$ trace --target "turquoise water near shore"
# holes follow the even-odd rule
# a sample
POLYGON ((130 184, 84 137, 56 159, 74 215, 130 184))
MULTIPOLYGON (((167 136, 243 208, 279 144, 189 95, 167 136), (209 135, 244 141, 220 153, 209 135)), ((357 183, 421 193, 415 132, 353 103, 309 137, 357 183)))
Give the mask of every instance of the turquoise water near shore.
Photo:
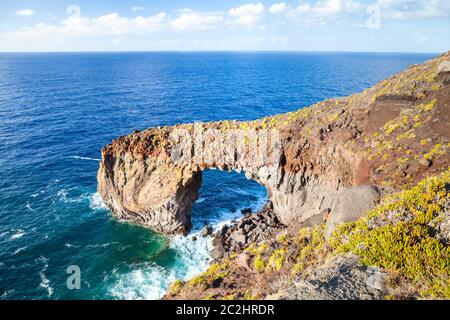
MULTIPOLYGON (((432 55, 405 54, 322 53, 132 53, 0 54, 0 299, 156 299, 163 295, 169 282, 177 278, 186 279, 205 269, 209 262, 210 240, 205 237, 193 242, 191 236, 170 238, 139 227, 114 221, 96 192, 96 175, 101 147, 120 135, 128 134, 134 129, 185 122, 228 119, 251 120, 262 116, 295 110, 326 98, 347 95, 364 89, 411 64, 423 62, 432 55), (81 290, 69 290, 66 285, 68 265, 78 265, 81 270, 81 290)), ((240 216, 240 209, 251 206, 255 211, 265 203, 266 193, 262 187, 239 174, 216 171, 206 171, 199 198, 193 209, 193 234, 207 223, 217 226, 240 216)))

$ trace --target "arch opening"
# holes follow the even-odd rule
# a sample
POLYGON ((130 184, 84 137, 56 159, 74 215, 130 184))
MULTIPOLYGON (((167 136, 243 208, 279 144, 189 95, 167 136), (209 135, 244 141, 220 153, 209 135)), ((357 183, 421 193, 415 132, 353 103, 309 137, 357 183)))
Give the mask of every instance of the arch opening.
POLYGON ((202 182, 199 191, 199 197, 195 202, 191 211, 191 219, 192 227, 191 232, 195 232, 207 225, 218 226, 239 218, 243 216, 241 210, 251 209, 253 214, 260 210, 268 200, 268 196, 266 188, 254 180, 247 179, 244 174, 233 171, 222 171, 215 169, 207 169, 202 172, 202 182))

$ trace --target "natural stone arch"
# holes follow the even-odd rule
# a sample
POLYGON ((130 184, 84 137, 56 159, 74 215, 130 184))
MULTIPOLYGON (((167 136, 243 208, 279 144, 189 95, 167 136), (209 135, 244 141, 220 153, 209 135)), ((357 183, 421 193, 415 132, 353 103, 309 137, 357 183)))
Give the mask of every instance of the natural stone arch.
POLYGON ((120 138, 102 150, 102 159, 98 175, 99 184, 98 189, 105 202, 112 210, 115 217, 121 220, 136 223, 166 234, 185 233, 191 228, 190 213, 193 203, 197 200, 202 178, 202 171, 206 169, 215 169, 240 172, 244 171, 247 177, 267 186, 267 179, 278 166, 280 146, 277 131, 247 130, 226 128, 226 125, 210 127, 204 123, 177 127, 158 128, 120 138), (266 153, 258 159, 254 148, 265 149, 266 153), (274 140, 279 144, 272 143, 269 151, 268 140, 274 140))
POLYGON ((327 234, 339 222, 353 219, 371 208, 379 196, 373 185, 399 188, 408 183, 417 182, 425 176, 414 157, 397 160, 406 127, 412 130, 407 136, 415 153, 426 155, 437 154, 432 162, 424 162, 434 173, 449 167, 449 157, 443 157, 448 146, 447 128, 445 120, 448 114, 448 86, 450 82, 449 52, 420 65, 413 66, 361 93, 337 99, 330 99, 300 110, 249 122, 225 121, 152 128, 119 138, 103 149, 98 176, 98 191, 117 219, 136 223, 166 234, 186 233, 190 226, 190 210, 198 195, 202 170, 209 168, 242 171, 250 178, 265 186, 274 212, 284 224, 303 222, 315 216, 329 214, 327 234), (256 156, 260 144, 252 140, 265 130, 275 130, 278 135, 277 144, 269 143, 269 153, 261 157, 256 156), (424 118, 426 131, 416 126, 413 119, 426 113, 431 115, 424 118), (437 144, 422 144, 420 140, 432 135, 437 144), (228 133, 237 133, 239 138, 231 143, 228 139, 228 133), (380 174, 380 169, 385 168, 395 174, 380 174), (212 132, 222 133, 216 141, 212 132))
POLYGON ((292 132, 285 127, 265 125, 267 120, 261 120, 251 123, 227 122, 192 124, 173 127, 155 128, 120 138, 102 150, 102 159, 98 175, 99 191, 105 202, 112 210, 115 217, 121 220, 136 223, 166 234, 187 233, 191 226, 190 217, 191 209, 198 196, 203 170, 210 169, 244 172, 248 179, 252 179, 265 186, 274 211, 283 223, 288 224, 295 220, 303 221, 314 215, 330 211, 345 179, 351 179, 352 167, 344 160, 340 150, 333 146, 324 149, 320 139, 293 139, 292 132), (338 164, 337 170, 329 169, 332 163, 338 164))

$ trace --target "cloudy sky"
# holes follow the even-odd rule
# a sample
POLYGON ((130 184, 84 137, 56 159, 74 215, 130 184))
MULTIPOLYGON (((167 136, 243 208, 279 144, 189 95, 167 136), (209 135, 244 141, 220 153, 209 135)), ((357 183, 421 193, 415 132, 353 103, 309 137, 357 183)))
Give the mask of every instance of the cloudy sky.
POLYGON ((193 0, 189 1, 167 0, 70 0, 50 0, 46 1, 28 0, 0 1, 0 51, 109 51, 174 50, 276 50, 425 52, 441 52, 450 50, 450 0, 301 0, 285 1, 193 0))

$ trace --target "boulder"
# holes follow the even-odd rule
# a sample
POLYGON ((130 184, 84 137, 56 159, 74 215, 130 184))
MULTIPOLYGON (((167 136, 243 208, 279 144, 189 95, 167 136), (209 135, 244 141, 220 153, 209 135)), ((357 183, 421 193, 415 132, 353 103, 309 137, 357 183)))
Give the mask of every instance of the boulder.
POLYGON ((226 251, 223 244, 222 237, 218 234, 214 237, 213 242, 213 248, 211 252, 211 255, 213 259, 217 259, 223 257, 226 251))
POLYGON ((249 265, 250 256, 246 253, 240 253, 236 258, 235 260, 236 264, 240 266, 250 272, 253 272, 249 265))
POLYGON ((212 234, 213 230, 212 226, 208 225, 206 226, 200 231, 200 235, 203 237, 204 237, 208 236, 212 234))
POLYGON ((368 211, 374 207, 374 205, 378 203, 380 198, 380 194, 376 187, 373 187, 369 185, 358 185, 360 186, 346 187, 341 187, 338 191, 334 205, 331 210, 329 218, 327 221, 325 229, 325 236, 328 238, 339 224, 356 220, 362 216, 368 211))
POLYGON ((223 245, 221 244, 223 243, 217 243, 213 248, 211 252, 211 255, 213 259, 218 259, 224 256, 225 250, 223 245))
POLYGON ((247 236, 244 234, 236 232, 234 232, 231 236, 232 239, 236 242, 240 244, 245 244, 247 240, 247 236))
POLYGON ((224 225, 221 229, 220 234, 225 235, 229 229, 230 228, 226 225, 224 225))
POLYGON ((432 161, 428 159, 423 158, 419 160, 418 163, 423 166, 426 167, 427 167, 431 166, 432 162, 432 161))
POLYGON ((441 62, 438 67, 438 72, 439 74, 443 73, 450 72, 450 61, 448 60, 441 62))

